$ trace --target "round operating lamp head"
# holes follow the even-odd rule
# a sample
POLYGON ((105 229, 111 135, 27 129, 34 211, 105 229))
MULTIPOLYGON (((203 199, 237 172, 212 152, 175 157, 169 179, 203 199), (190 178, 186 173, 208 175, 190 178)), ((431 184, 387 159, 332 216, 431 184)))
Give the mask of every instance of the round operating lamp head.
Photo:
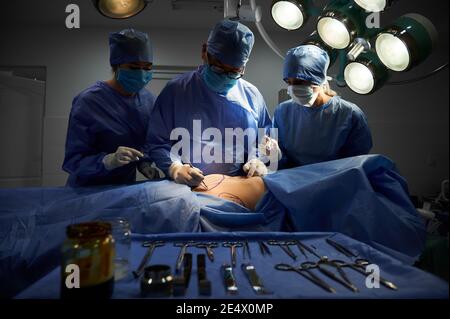
POLYGON ((379 58, 385 66, 394 71, 399 72, 406 71, 419 64, 427 58, 431 54, 437 43, 438 35, 437 31, 431 21, 423 16, 416 14, 408 14, 401 17, 390 26, 380 32, 377 36, 375 43, 375 48, 379 58))
POLYGON ((384 10, 387 6, 387 0, 354 0, 360 7, 369 12, 380 12, 384 10))
POLYGON ((326 44, 335 49, 344 49, 348 47, 351 43, 351 34, 346 25, 340 20, 329 17, 322 17, 318 22, 317 29, 319 34, 321 38, 326 44))
POLYGON ((274 1, 272 5, 271 13, 274 20, 279 26, 287 30, 296 30, 302 27, 306 19, 306 15, 304 10, 301 4, 297 1, 274 1))
POLYGON ((373 51, 369 51, 362 54, 354 61, 348 63, 344 70, 344 75, 347 86, 353 91, 359 94, 364 95, 372 94, 373 93, 384 85, 389 77, 388 71, 373 51))
POLYGON ((370 69, 366 66, 360 63, 356 62, 350 62, 346 67, 344 72, 345 80, 349 88, 353 91, 359 94, 365 95, 371 93, 375 86, 375 81, 374 76, 370 69))
POLYGON ((391 34, 387 33, 383 33, 378 36, 376 42, 376 50, 379 57, 383 64, 390 69, 397 72, 405 71, 410 64, 410 54, 407 45, 399 38, 391 34))
POLYGON ((136 15, 144 10, 149 1, 147 0, 93 0, 96 7, 101 14, 107 17, 117 19, 124 19, 129 18, 136 15))

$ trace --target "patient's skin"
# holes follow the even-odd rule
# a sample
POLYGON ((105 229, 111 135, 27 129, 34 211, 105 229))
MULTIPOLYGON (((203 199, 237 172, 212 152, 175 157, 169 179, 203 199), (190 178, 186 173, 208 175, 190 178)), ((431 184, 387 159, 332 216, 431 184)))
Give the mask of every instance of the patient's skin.
POLYGON ((197 187, 193 189, 193 191, 212 195, 235 202, 251 210, 255 210, 257 204, 264 194, 266 190, 265 185, 261 177, 250 177, 250 178, 239 176, 234 176, 232 177, 220 174, 212 174, 205 177, 204 181, 206 185, 201 184, 197 187))

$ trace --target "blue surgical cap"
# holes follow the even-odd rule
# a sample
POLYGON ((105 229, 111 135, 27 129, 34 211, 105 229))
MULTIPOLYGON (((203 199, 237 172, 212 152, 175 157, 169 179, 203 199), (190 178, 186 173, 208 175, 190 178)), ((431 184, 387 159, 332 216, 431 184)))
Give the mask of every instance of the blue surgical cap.
POLYGON ((284 63, 283 78, 285 81, 289 78, 294 78, 306 81, 316 85, 321 85, 326 82, 327 76, 327 71, 330 64, 330 58, 326 52, 318 47, 313 45, 303 45, 289 50, 284 63))
POLYGON ((208 39, 207 46, 207 52, 222 63, 236 68, 240 68, 247 63, 254 44, 254 36, 251 30, 247 27, 239 22, 228 20, 223 20, 217 24, 211 32, 208 39))
POLYGON ((153 51, 152 46, 147 34, 133 29, 126 29, 119 32, 111 33, 109 37, 110 53, 110 65, 117 65, 136 62, 153 62, 153 51))

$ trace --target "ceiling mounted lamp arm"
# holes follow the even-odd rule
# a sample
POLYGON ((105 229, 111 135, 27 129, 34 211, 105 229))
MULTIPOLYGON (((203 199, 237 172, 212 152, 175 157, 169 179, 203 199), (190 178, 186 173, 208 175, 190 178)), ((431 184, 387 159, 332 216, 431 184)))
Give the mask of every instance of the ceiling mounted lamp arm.
MULTIPOLYGON (((266 43, 280 58, 284 59, 285 55, 279 48, 272 40, 266 31, 261 21, 262 19, 262 12, 260 7, 256 5, 256 0, 250 0, 250 8, 251 14, 253 19, 252 20, 255 24, 260 34, 266 43)), ((303 0, 302 5, 296 4, 298 10, 301 10, 304 15, 301 24, 307 20, 308 16, 310 17, 319 16, 322 10, 314 4, 315 0, 303 0)), ((301 25, 297 27, 298 29, 301 25)), ((294 30, 293 28, 289 30, 294 30)))
POLYGON ((260 7, 256 5, 256 0, 250 0, 250 3, 251 9, 255 17, 255 24, 260 34, 266 43, 280 58, 284 60, 285 56, 275 43, 271 40, 270 36, 267 33, 261 21, 262 17, 262 13, 260 7))

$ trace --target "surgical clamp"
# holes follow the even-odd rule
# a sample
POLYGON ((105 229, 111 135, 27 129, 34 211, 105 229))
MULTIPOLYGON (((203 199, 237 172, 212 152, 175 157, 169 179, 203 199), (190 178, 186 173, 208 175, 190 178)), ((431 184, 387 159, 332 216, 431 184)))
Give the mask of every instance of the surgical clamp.
MULTIPOLYGON (((349 267, 354 270, 363 275, 366 276, 371 274, 366 271, 366 267, 371 264, 368 260, 362 259, 358 259, 353 263, 348 263, 338 260, 333 260, 332 262, 339 265, 341 267, 349 267)), ((386 287, 392 290, 398 290, 398 287, 393 283, 380 276, 379 279, 380 283, 386 287)))
MULTIPOLYGON (((338 260, 333 260, 333 262, 341 267, 349 267, 365 276, 367 276, 369 273, 366 272, 366 267, 372 263, 365 259, 357 259, 352 263, 346 263, 342 261, 338 260)), ((330 239, 326 239, 326 242, 338 251, 349 258, 357 256, 352 253, 349 249, 338 243, 330 239)), ((388 288, 392 290, 398 290, 397 286, 393 283, 381 277, 379 279, 381 284, 388 288)))
POLYGON ((142 244, 143 247, 148 247, 147 251, 137 269, 136 270, 132 272, 135 278, 137 278, 141 276, 146 266, 150 260, 154 251, 156 247, 164 246, 164 242, 162 241, 147 241, 142 244))
POLYGON ((223 242, 223 247, 225 247, 230 248, 231 254, 231 261, 232 267, 235 267, 236 265, 236 258, 237 252, 236 248, 239 247, 243 247, 243 244, 240 242, 225 242, 224 244, 223 242))
POLYGON ((209 242, 205 243, 199 243, 195 246, 198 248, 203 248, 206 250, 206 254, 208 258, 211 262, 214 262, 214 253, 213 248, 214 248, 218 247, 218 243, 214 242, 209 242))
POLYGON ((183 264, 185 255, 188 247, 190 246, 194 246, 198 243, 192 242, 194 241, 190 241, 188 242, 178 243, 174 243, 174 246, 177 247, 181 247, 176 263, 176 273, 179 273, 183 264))
POLYGON ((294 241, 284 241, 270 240, 269 239, 268 244, 274 246, 278 246, 290 257, 295 261, 297 258, 297 257, 292 251, 289 247, 290 245, 294 245, 297 243, 294 241))
POLYGON ((310 271, 309 267, 304 267, 300 266, 299 268, 286 264, 277 264, 274 268, 280 271, 291 271, 295 272, 300 275, 309 280, 318 286, 331 293, 336 293, 336 290, 310 271), (302 272, 306 272, 306 274, 304 273, 302 272))
POLYGON ((302 269, 310 269, 317 268, 320 272, 349 289, 353 292, 359 292, 359 289, 351 283, 345 273, 341 268, 340 264, 330 260, 324 256, 319 261, 315 262, 310 262, 308 261, 301 264, 302 269), (337 276, 332 272, 327 269, 321 266, 330 266, 336 268, 340 274, 341 278, 337 276))

